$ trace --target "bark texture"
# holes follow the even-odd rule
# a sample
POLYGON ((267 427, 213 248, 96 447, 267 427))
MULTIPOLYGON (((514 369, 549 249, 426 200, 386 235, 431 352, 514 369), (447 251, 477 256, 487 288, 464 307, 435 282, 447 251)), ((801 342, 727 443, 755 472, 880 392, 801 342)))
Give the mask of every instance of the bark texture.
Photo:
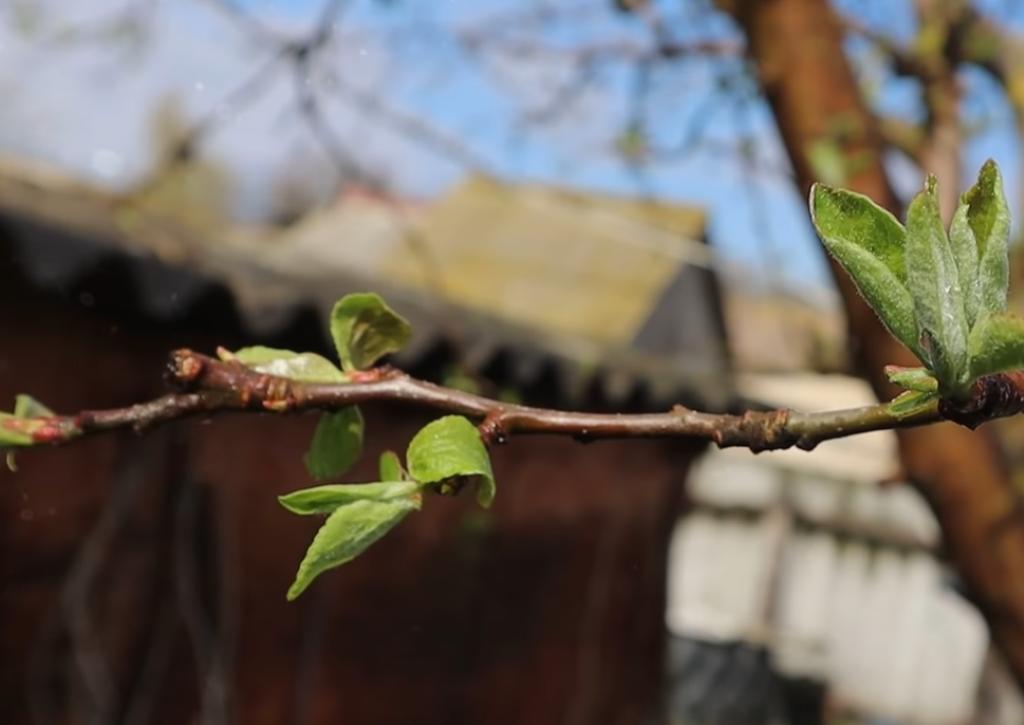
MULTIPOLYGON (((828 137, 840 144, 848 162, 845 186, 866 194, 896 212, 902 211, 882 165, 883 140, 842 51, 842 30, 827 0, 740 0, 726 4, 747 35, 749 48, 804 194, 816 178, 808 151, 815 142, 828 137), (836 139, 837 120, 846 132, 836 139)), ((1018 682, 1024 684, 1024 523, 1008 471, 990 433, 942 424, 930 427, 899 432, 900 451, 907 475, 924 492, 940 522, 947 552, 986 619, 996 644, 1002 651, 1018 682)), ((915 364, 911 354, 888 335, 841 270, 832 265, 846 308, 857 364, 881 398, 894 392, 883 377, 884 364, 915 364)), ((945 126, 940 143, 948 147, 949 128, 945 126)))

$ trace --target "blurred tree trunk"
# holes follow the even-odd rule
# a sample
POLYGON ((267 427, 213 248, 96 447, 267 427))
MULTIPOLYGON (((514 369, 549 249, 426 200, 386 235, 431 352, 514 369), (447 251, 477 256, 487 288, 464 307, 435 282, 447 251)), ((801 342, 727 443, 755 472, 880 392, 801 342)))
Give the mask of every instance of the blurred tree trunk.
MULTIPOLYGON (((748 37, 748 47, 790 157, 802 193, 806 194, 816 177, 809 151, 816 142, 838 143, 846 163, 845 186, 867 194, 896 213, 902 210, 881 162, 886 145, 876 119, 866 105, 842 48, 842 29, 827 0, 738 0, 720 3, 733 14, 748 37)), ((899 432, 900 451, 907 475, 927 497, 940 523, 947 551, 988 623, 994 639, 1019 682, 1024 685, 1024 524, 1008 471, 992 436, 985 430, 974 432, 949 424, 899 432)), ((847 275, 832 265, 845 306, 858 367, 882 399, 894 394, 883 374, 884 364, 916 365, 914 357, 885 331, 855 290, 847 275)), ((935 75, 926 81, 926 100, 931 117, 921 158, 926 169, 943 173, 940 181, 954 191, 958 184, 958 155, 959 125, 954 70, 942 62, 935 75)))

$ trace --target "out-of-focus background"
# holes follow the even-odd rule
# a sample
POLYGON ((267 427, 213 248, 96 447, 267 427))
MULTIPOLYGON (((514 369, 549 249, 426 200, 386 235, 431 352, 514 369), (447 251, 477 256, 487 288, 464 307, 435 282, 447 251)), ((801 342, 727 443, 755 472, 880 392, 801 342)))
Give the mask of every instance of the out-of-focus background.
MULTIPOLYGON (((127 405, 162 393, 161 368, 169 349, 263 344, 330 354, 325 314, 342 293, 376 290, 414 324, 414 338, 392 363, 447 385, 546 406, 605 411, 662 411, 678 403, 713 411, 776 407, 819 410, 862 405, 888 394, 881 365, 913 362, 882 330, 843 276, 834 279, 809 223, 805 193, 814 180, 857 189, 899 214, 928 171, 939 175, 946 218, 986 157, 999 161, 1014 214, 1022 209, 1020 129, 1024 123, 1024 3, 990 0, 1 0, 0 34, 0 401, 26 391, 60 412, 127 405)), ((141 436, 113 435, 17 456, 18 471, 0 470, 0 721, 7 723, 684 723, 688 725, 871 723, 1019 725, 1024 722, 1024 522, 1018 496, 1024 452, 1014 420, 971 432, 949 425, 828 442, 811 453, 718 452, 688 441, 578 442, 552 438, 516 440, 492 453, 500 492, 492 510, 440 495, 356 561, 320 578, 296 604, 283 596, 317 524, 281 510, 275 496, 310 483, 301 461, 316 418, 232 417, 178 423, 141 436)), ((371 480, 376 452, 403 448, 429 413, 400 405, 367 405, 367 456, 347 480, 371 480)))

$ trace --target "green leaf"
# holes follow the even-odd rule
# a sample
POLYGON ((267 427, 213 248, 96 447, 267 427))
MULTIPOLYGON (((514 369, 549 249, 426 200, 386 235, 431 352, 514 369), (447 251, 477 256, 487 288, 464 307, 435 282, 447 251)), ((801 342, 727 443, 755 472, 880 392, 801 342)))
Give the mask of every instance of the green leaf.
MULTIPOLYGON (((20 419, 31 418, 43 418, 56 415, 52 410, 27 394, 17 394, 13 414, 0 412, 0 451, 4 448, 30 446, 35 444, 31 430, 24 425, 16 422, 20 419)), ((17 471, 14 451, 7 451, 5 457, 6 466, 13 472, 17 471)))
POLYGON ((972 381, 980 376, 1020 369, 1024 369, 1024 320, 1010 314, 996 314, 986 316, 980 319, 970 333, 968 346, 970 358, 970 376, 972 381))
POLYGON ((890 382, 912 391, 933 393, 938 391, 938 382, 931 374, 929 370, 920 367, 912 368, 890 365, 885 367, 885 372, 890 382))
POLYGON ((836 241, 826 245, 830 252, 851 276, 861 294, 891 334, 913 352, 924 362, 928 361, 918 339, 917 321, 912 297, 906 286, 900 282, 884 263, 863 248, 836 241))
POLYGON ((401 481, 406 479, 399 457, 392 451, 386 451, 380 455, 379 464, 379 474, 381 481, 401 481))
POLYGON ((299 567, 294 581, 287 593, 287 599, 291 601, 298 597, 316 577, 325 571, 351 561, 394 527, 419 505, 412 498, 397 498, 384 501, 368 499, 359 500, 337 508, 327 519, 314 538, 299 567))
POLYGON ((1010 229, 1010 215, 998 166, 990 159, 981 168, 977 183, 962 195, 962 203, 967 205, 967 219, 978 246, 978 264, 977 283, 972 304, 976 319, 984 315, 1004 312, 1007 308, 1007 295, 1009 280, 1008 244, 1010 229))
POLYGON ((344 371, 365 369, 373 365, 380 357, 400 350, 409 339, 412 332, 408 322, 388 307, 377 294, 369 293, 348 294, 335 304, 331 317, 330 328, 344 371))
POLYGON ((890 414, 899 419, 909 417, 923 410, 931 407, 940 397, 937 392, 906 391, 887 404, 887 409, 890 414))
POLYGON ((316 479, 323 480, 339 476, 346 472, 360 456, 362 450, 364 433, 364 421, 357 406, 349 406, 339 411, 322 415, 315 430, 309 450, 304 459, 307 470, 316 479))
POLYGON ((833 241, 863 249, 882 262, 900 282, 905 283, 907 278, 904 257, 906 242, 906 232, 902 224, 888 211, 866 196, 850 191, 834 188, 821 184, 815 184, 811 191, 811 210, 813 223, 828 248, 833 241))
POLYGON ((347 377, 335 365, 325 358, 314 353, 298 353, 288 350, 271 348, 260 346, 254 346, 241 349, 233 353, 239 362, 259 372, 304 382, 338 383, 347 381, 347 377))
POLYGON ((958 395, 964 392, 969 374, 967 358, 967 323, 959 275, 948 238, 940 217, 935 178, 929 175, 925 190, 914 198, 908 207, 906 262, 909 288, 913 297, 919 332, 927 355, 926 362, 933 371, 945 395, 958 395))
POLYGON ((14 411, 14 416, 20 418, 49 417, 55 415, 54 411, 27 394, 17 394, 14 411))
POLYGON ((469 478, 475 480, 477 500, 485 508, 490 506, 496 493, 496 486, 488 453, 476 427, 467 419, 461 416, 446 416, 430 423, 420 430, 410 443, 406 455, 407 467, 411 476, 421 483, 437 483, 452 479, 469 478))
POLYGON ((950 224, 949 235, 951 247, 958 271, 960 286, 964 299, 964 304, 968 327, 973 326, 978 314, 979 298, 977 293, 978 249, 974 233, 968 221, 969 206, 961 201, 950 224))
POLYGON ((297 490, 278 497, 279 503, 288 510, 299 515, 328 514, 342 506, 363 500, 386 501, 392 499, 411 496, 418 491, 420 485, 413 481, 401 481, 392 480, 379 482, 359 484, 333 484, 297 490))
POLYGON ((21 446, 30 446, 34 444, 32 436, 20 424, 20 417, 7 413, 0 412, 0 447, 21 446))
POLYGON ((926 362, 919 340, 913 301, 906 285, 906 270, 904 260, 906 233, 902 226, 891 214, 863 195, 816 184, 811 191, 811 208, 812 220, 826 248, 851 277, 862 295, 887 328, 895 337, 926 362))

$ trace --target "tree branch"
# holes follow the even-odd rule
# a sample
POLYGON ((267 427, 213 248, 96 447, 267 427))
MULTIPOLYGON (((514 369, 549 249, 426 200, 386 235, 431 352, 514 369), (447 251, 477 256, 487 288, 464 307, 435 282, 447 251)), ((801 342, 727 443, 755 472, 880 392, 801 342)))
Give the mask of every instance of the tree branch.
POLYGON ((922 155, 926 141, 927 131, 919 124, 890 116, 878 116, 878 130, 884 141, 905 154, 913 161, 918 164, 922 164, 922 155))
POLYGON ((470 31, 465 31, 457 37, 463 47, 472 52, 499 52, 518 57, 539 57, 577 62, 593 62, 601 60, 613 60, 617 62, 651 60, 655 59, 672 60, 713 57, 740 58, 744 51, 744 45, 740 42, 730 39, 721 40, 715 39, 680 42, 661 37, 648 42, 634 42, 626 40, 613 40, 564 45, 548 44, 531 39, 515 38, 470 31))
POLYGON ((932 73, 932 69, 928 61, 912 48, 904 46, 894 39, 882 32, 877 31, 858 19, 847 15, 837 16, 837 20, 844 33, 857 35, 862 37, 873 45, 889 59, 893 72, 901 76, 925 79, 932 73))
POLYGON ((756 452, 797 447, 809 451, 822 441, 873 431, 923 425, 947 419, 972 427, 993 418, 1024 412, 1024 372, 1000 374, 978 379, 967 402, 934 401, 909 414, 895 415, 886 404, 829 412, 805 413, 785 409, 747 412, 740 415, 707 413, 676 406, 669 412, 648 414, 610 414, 563 411, 501 402, 420 380, 387 366, 351 373, 348 383, 308 383, 261 373, 233 360, 219 360, 185 349, 172 352, 168 368, 168 380, 181 391, 129 407, 41 417, 0 419, 0 426, 31 438, 30 445, 65 444, 85 436, 125 428, 139 432, 175 419, 233 411, 289 413, 311 410, 334 410, 371 401, 398 401, 479 419, 482 437, 489 444, 503 443, 512 434, 565 434, 582 441, 609 438, 694 438, 710 441, 721 447, 744 447, 756 452))

